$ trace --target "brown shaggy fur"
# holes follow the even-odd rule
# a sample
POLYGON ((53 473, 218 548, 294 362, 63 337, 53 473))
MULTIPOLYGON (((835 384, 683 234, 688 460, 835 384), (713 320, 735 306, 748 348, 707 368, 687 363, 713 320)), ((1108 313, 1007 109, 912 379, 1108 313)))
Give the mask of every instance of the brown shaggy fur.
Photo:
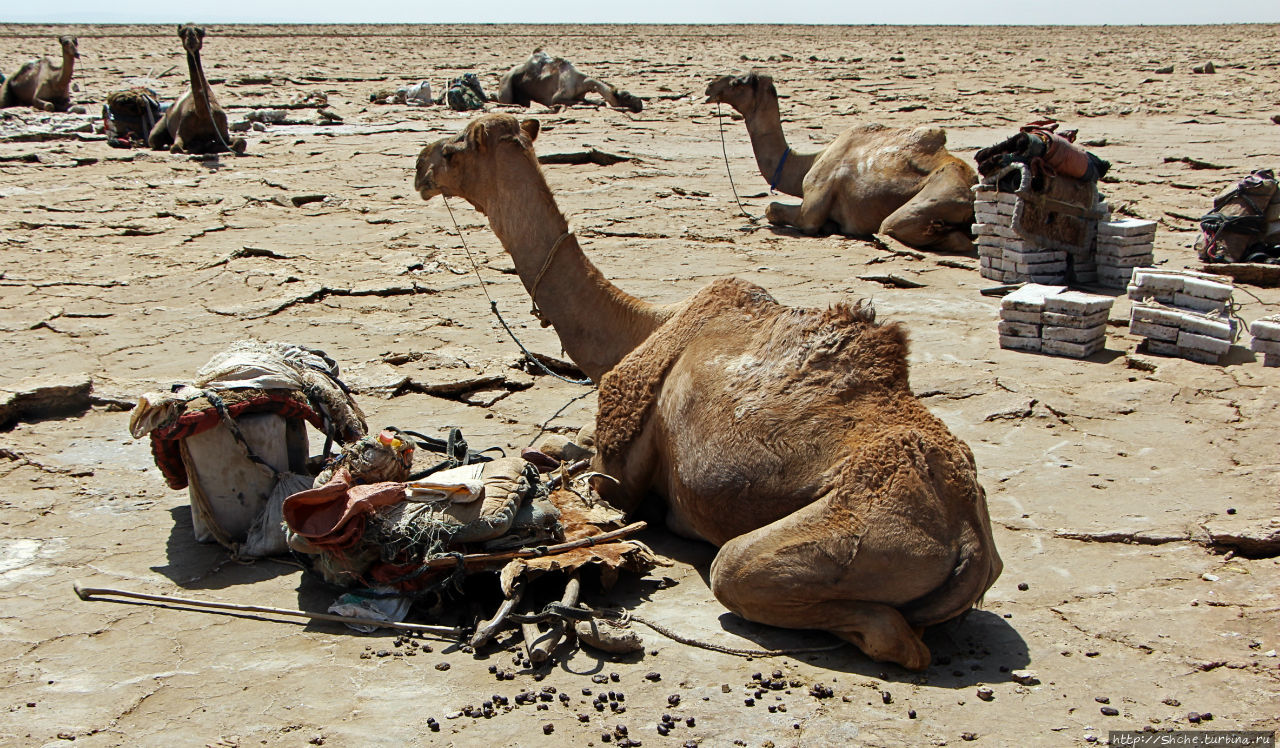
POLYGON ((915 628, 958 617, 980 599, 1002 570, 971 451, 909 392, 906 333, 899 324, 876 325, 871 307, 838 305, 825 310, 784 307, 756 285, 740 280, 717 280, 679 306, 656 307, 619 291, 587 260, 554 201, 530 146, 539 128, 504 115, 487 115, 472 122, 462 135, 429 144, 419 156, 415 184, 424 200, 440 194, 461 196, 483 211, 572 358, 600 385, 596 467, 620 481, 607 498, 628 512, 655 493, 666 499, 671 530, 721 546, 709 574, 715 597, 743 618, 784 627, 825 629, 852 642, 872 657, 921 670, 931 657, 915 628))

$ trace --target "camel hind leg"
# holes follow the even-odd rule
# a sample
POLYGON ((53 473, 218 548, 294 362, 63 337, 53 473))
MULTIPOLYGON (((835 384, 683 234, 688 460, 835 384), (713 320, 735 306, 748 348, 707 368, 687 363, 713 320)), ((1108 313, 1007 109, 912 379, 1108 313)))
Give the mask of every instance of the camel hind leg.
POLYGON ((713 595, 731 611, 750 621, 787 628, 826 630, 854 644, 873 659, 894 662, 914 671, 926 668, 932 659, 928 647, 900 612, 889 601, 895 597, 905 603, 936 583, 928 573, 913 573, 922 566, 945 566, 930 552, 913 558, 868 547, 876 544, 847 530, 847 523, 825 509, 823 500, 777 521, 725 543, 712 565, 710 576, 713 595))
POLYGON ((910 246, 956 253, 972 253, 975 247, 968 233, 974 220, 973 199, 968 184, 944 168, 932 174, 918 193, 883 220, 880 231, 910 246))

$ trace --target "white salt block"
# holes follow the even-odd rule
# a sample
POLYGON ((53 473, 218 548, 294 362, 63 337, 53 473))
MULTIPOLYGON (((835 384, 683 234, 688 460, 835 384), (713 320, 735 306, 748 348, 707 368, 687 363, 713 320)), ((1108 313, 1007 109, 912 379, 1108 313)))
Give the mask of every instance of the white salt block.
POLYGON ((1189 295, 1216 301, 1223 301, 1231 297, 1234 287, 1229 283, 1225 284, 1199 278, 1189 277, 1184 280, 1182 292, 1189 295))
POLYGON ((1067 290, 1066 286, 1056 285, 1028 284, 1004 297, 1001 303, 1002 309, 1009 309, 1021 311, 1036 312, 1042 312, 1045 298, 1061 293, 1067 290))
POLYGON ((1184 313, 1179 323, 1180 329, 1193 334, 1211 337, 1229 341, 1233 336, 1233 327, 1230 321, 1221 317, 1188 313, 1184 313))
POLYGON ((1163 293, 1176 293, 1182 290, 1185 275, 1176 272, 1145 268, 1135 272, 1132 279, 1135 286, 1149 291, 1163 293))
POLYGON ((1011 205, 1016 205, 1018 201, 1017 196, 1011 193, 1001 192, 993 188, 989 185, 983 185, 979 184, 972 188, 975 195, 975 200, 1001 203, 1011 205))
POLYGON ((1151 246, 1154 242, 1154 235, 1118 236, 1099 233, 1096 240, 1096 244, 1098 248, 1106 247, 1151 246))
POLYGON ((1020 273, 1024 273, 1030 275, 1059 275, 1065 273, 1067 268, 1067 263, 1064 261, 1056 261, 1031 263, 1015 260, 1014 270, 1020 273))
POLYGON ((1230 341, 1217 338, 1188 332, 1184 330, 1179 333, 1177 341, 1178 348, 1201 350, 1220 356, 1228 351, 1231 346, 1230 341))
POLYGON ((1145 234, 1154 234, 1157 224, 1153 221, 1130 218, 1101 222, 1098 226, 1099 235, 1118 236, 1133 236, 1145 234))
POLYGON ((999 340, 1001 348, 1029 351, 1040 351, 1042 343, 1040 338, 1021 337, 1011 336, 1000 336, 999 340))
POLYGON ((1011 227, 993 223, 976 223, 971 226, 971 233, 979 236, 990 235, 1014 239, 1019 237, 1018 233, 1011 227))
POLYGON ((1280 341, 1276 341, 1254 338, 1251 342, 1251 350, 1255 352, 1260 352, 1265 354, 1280 355, 1280 341))
POLYGON ((1150 353, 1161 355, 1183 358, 1197 362, 1215 364, 1219 362, 1219 356, 1205 351, 1180 347, 1179 345, 1149 339, 1147 343, 1147 349, 1150 353))
POLYGON ((1085 344, 1101 338, 1105 338, 1105 324, 1089 328, 1059 327, 1046 325, 1042 327, 1042 338, 1047 341, 1051 340, 1085 344))
POLYGON ((1105 338, 1099 338, 1086 343, 1080 343, 1058 340, 1043 340, 1041 348, 1041 352, 1076 358, 1085 358, 1103 349, 1105 344, 1105 338))
POLYGON ((1180 332, 1179 328, 1175 326, 1168 326, 1140 320, 1131 320, 1129 330, 1131 334, 1170 343, 1175 343, 1180 332))
POLYGON ((1006 249, 1004 255, 1005 259, 1010 259, 1023 264, 1033 264, 1050 262, 1055 263, 1060 262, 1065 263, 1065 257, 1063 252, 1053 250, 1045 251, 1038 248, 1034 248, 1027 251, 1021 251, 1010 249, 1006 249))
POLYGON ((1268 340, 1280 340, 1280 315, 1261 318, 1251 323, 1249 327, 1250 334, 1255 338, 1260 338, 1268 340))
POLYGON ((1001 309, 1000 314, 1000 319, 1006 321, 1038 325, 1042 324, 1042 313, 1036 312, 1019 311, 1014 309, 1001 309))
POLYGON ((1155 258, 1149 253, 1144 254, 1127 257, 1114 257, 1099 254, 1096 257, 1098 267, 1126 268, 1131 269, 1141 267, 1149 267, 1155 258))
POLYGON ((1069 313, 1061 313, 1045 311, 1041 316, 1042 324, 1058 327, 1071 327, 1085 329, 1107 324, 1109 312, 1105 311, 1098 313, 1081 316, 1069 313))
POLYGON ((1044 310, 1057 313, 1084 316, 1109 312, 1115 301, 1110 297, 1076 291, 1067 291, 1045 298, 1044 310))
POLYGON ((1153 247, 1149 244, 1139 244, 1120 246, 1103 245, 1099 244, 1096 250, 1095 256, 1102 257, 1129 257, 1147 255, 1153 255, 1153 247))
POLYGON ((1180 308, 1189 309, 1201 312, 1212 312, 1223 313, 1227 310, 1227 305, 1225 301, 1217 301, 1183 293, 1176 293, 1173 298, 1173 305, 1180 308))
POLYGON ((1041 326, 1036 324, 1023 323, 1010 321, 1001 319, 998 324, 998 331, 1001 336, 1028 337, 1041 338, 1041 326))

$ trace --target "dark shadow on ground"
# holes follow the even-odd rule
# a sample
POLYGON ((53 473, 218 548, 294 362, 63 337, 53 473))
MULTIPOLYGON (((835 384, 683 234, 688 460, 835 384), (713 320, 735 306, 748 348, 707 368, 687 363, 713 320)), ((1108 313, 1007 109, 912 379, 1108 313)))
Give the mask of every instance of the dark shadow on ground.
POLYGON ((189 505, 181 505, 170 510, 173 521, 170 535, 166 543, 166 565, 152 566, 151 570, 170 578, 175 584, 186 589, 221 589, 265 580, 298 572, 297 566, 292 563, 266 559, 245 563, 233 562, 227 549, 216 543, 199 543, 195 539, 189 505))

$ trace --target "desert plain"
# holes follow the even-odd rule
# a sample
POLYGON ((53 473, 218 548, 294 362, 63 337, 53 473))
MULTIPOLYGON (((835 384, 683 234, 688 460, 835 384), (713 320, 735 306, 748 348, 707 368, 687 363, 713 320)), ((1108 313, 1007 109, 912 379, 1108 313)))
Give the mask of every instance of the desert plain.
MULTIPOLYGON (((1280 464, 1280 375, 1249 352, 1246 332, 1218 366, 1144 354, 1127 331, 1128 300, 1117 290, 1104 352, 1082 361, 999 349, 995 330, 1000 299, 982 295, 976 256, 923 254, 864 238, 811 237, 746 219, 735 203, 720 140, 746 213, 762 216, 769 197, 741 120, 702 102, 711 78, 754 68, 773 74, 791 147, 814 151, 857 122, 946 127, 950 149, 965 159, 1032 120, 1055 118, 1113 166, 1100 187, 1117 214, 1157 221, 1156 264, 1199 269, 1190 244, 1214 193, 1255 169, 1280 167, 1279 26, 1086 27, 208 26, 204 67, 231 120, 320 91, 343 122, 276 125, 246 132, 247 155, 212 159, 112 148, 90 128, 107 93, 146 78, 168 99, 186 90, 185 65, 172 26, 0 26, 0 70, 57 51, 57 34, 79 35, 76 100, 89 115, 0 111, 0 391, 64 393, 51 412, 8 411, 0 436, 0 740, 4 745, 603 745, 624 724, 630 739, 652 746, 1001 745, 1105 745, 1108 729, 1275 729, 1280 708, 1280 464), (921 674, 874 662, 853 649, 750 660, 686 646, 642 628, 646 653, 616 661, 568 647, 542 678, 512 665, 513 637, 472 655, 440 639, 408 657, 389 634, 360 635, 340 627, 77 600, 72 582, 259 605, 322 610, 336 594, 284 562, 230 563, 221 547, 193 543, 187 494, 167 489, 145 442, 129 437, 127 409, 141 392, 186 379, 224 345, 247 336, 321 347, 337 360, 374 428, 390 425, 436 434, 458 425, 473 445, 520 450, 546 431, 571 434, 594 418, 594 392, 520 367, 521 355, 491 314, 463 241, 488 292, 527 347, 559 358, 558 339, 528 314, 529 299, 482 215, 460 200, 421 202, 412 186, 414 158, 426 142, 458 131, 473 116, 439 107, 372 106, 371 92, 475 71, 491 93, 502 73, 538 46, 646 99, 641 114, 591 106, 506 112, 540 119, 539 154, 599 151, 623 157, 616 163, 546 165, 546 177, 590 258, 625 291, 660 302, 677 301, 717 277, 746 277, 795 306, 864 298, 910 330, 912 390, 975 452, 1005 570, 978 609, 925 635, 935 662, 921 674), (478 719, 450 715, 491 698, 551 686, 571 697, 478 719), (796 686, 747 702, 754 673, 777 671, 796 686), (594 711, 582 688, 624 692, 625 711, 594 711), (497 681, 489 666, 518 670, 515 681, 497 681), (667 737, 655 731, 664 712, 678 723, 667 737)), ((687 636, 730 647, 821 647, 830 637, 746 624, 718 605, 705 583, 714 548, 676 539, 655 524, 640 537, 673 564, 584 599, 626 606, 687 636)), ((1280 290, 1239 284, 1234 299, 1245 322, 1280 311, 1280 290)))

